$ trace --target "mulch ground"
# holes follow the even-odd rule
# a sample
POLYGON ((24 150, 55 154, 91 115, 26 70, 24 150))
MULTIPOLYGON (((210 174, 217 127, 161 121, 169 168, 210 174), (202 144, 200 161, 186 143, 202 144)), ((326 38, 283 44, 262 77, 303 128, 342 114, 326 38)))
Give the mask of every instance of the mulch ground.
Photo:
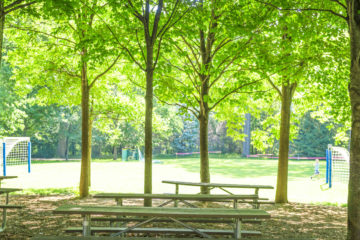
MULTIPOLYGON (((271 219, 265 221, 261 224, 243 224, 243 230, 257 230, 263 232, 263 239, 284 239, 288 238, 305 239, 332 239, 339 240, 346 239, 346 208, 342 207, 293 203, 281 205, 264 205, 260 207, 271 214, 271 219)), ((34 236, 45 235, 68 235, 63 230, 68 227, 81 227, 81 220, 80 216, 75 216, 53 215, 52 210, 59 206, 65 204, 100 205, 115 205, 115 201, 109 200, 89 198, 85 199, 79 199, 71 195, 42 196, 32 195, 10 195, 10 203, 13 204, 25 205, 24 209, 8 211, 7 228, 3 233, 0 233, 0 239, 29 239, 34 236)), ((124 205, 136 205, 141 206, 142 201, 131 200, 133 201, 124 201, 124 205)), ((232 207, 225 203, 223 204, 214 204, 214 207, 232 207)), ((218 224, 216 228, 229 228, 226 224, 218 224)), ((207 225, 208 228, 215 227, 207 225)), ((4 201, 1 197, 0 201, 4 201)))

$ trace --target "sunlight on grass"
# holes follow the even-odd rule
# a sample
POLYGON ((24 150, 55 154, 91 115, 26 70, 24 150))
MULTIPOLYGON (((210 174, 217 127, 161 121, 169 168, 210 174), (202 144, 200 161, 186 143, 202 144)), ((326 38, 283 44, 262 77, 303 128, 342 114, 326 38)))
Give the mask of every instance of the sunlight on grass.
MULTIPOLYGON (((277 168, 278 160, 270 160, 248 159, 245 158, 241 159, 227 159, 211 158, 210 161, 210 170, 211 174, 219 174, 227 176, 237 178, 252 177, 277 176, 277 168)), ((289 180, 294 180, 300 178, 309 178, 314 172, 314 161, 289 160, 289 180)), ((177 159, 169 159, 164 161, 164 163, 174 165, 177 167, 183 168, 190 172, 200 172, 200 159, 179 158, 177 159)), ((325 171, 326 163, 321 160, 320 165, 321 178, 325 177, 325 171)))

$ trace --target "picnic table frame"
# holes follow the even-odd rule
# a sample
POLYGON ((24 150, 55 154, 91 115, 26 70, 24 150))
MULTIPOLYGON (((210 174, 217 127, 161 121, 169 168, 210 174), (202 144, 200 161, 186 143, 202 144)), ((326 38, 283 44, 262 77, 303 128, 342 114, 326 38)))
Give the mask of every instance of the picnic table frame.
MULTIPOLYGON (((192 182, 177 181, 169 180, 163 180, 162 183, 170 184, 174 184, 175 186, 175 194, 179 194, 179 187, 180 185, 187 186, 197 186, 202 187, 200 186, 208 187, 210 191, 211 190, 215 188, 218 188, 227 193, 231 195, 236 195, 225 188, 236 188, 249 189, 253 189, 255 190, 254 194, 259 196, 259 190, 262 189, 274 189, 274 187, 270 185, 259 185, 239 184, 234 184, 216 183, 212 183, 192 182)), ((255 208, 259 208, 259 201, 258 203, 259 198, 253 200, 253 207, 255 208)))
POLYGON ((263 219, 270 218, 270 214, 263 210, 257 209, 214 209, 199 208, 195 209, 191 208, 170 208, 148 207, 132 207, 116 206, 112 207, 108 206, 90 206, 68 205, 63 205, 53 211, 54 214, 80 214, 83 218, 83 226, 82 230, 83 236, 91 236, 91 215, 113 215, 126 217, 127 216, 136 216, 147 217, 147 219, 132 226, 129 226, 114 234, 111 236, 119 236, 132 231, 134 229, 151 222, 159 218, 166 218, 203 237, 207 238, 211 238, 208 234, 178 219, 181 218, 189 218, 189 219, 201 217, 202 218, 213 218, 234 219, 234 229, 233 233, 235 239, 241 239, 241 223, 243 219, 252 218, 261 218, 263 219))
POLYGON ((3 232, 5 230, 7 221, 7 209, 16 208, 22 208, 22 206, 16 205, 10 205, 9 202, 9 194, 12 192, 20 191, 23 189, 15 188, 0 188, 0 194, 6 194, 5 199, 5 203, 4 205, 0 205, 0 210, 1 208, 3 209, 2 218, 2 222, 0 230, 0 232, 3 232))
POLYGON ((160 199, 167 200, 157 207, 162 207, 167 205, 173 201, 176 208, 177 206, 177 201, 183 202, 186 205, 193 208, 197 208, 197 206, 187 201, 210 201, 214 202, 233 201, 233 208, 237 208, 237 204, 239 200, 251 200, 253 201, 259 198, 257 194, 237 195, 214 195, 206 194, 208 195, 192 194, 153 194, 131 193, 100 193, 94 195, 94 198, 112 198, 116 200, 117 205, 122 206, 124 198, 131 199, 160 199))

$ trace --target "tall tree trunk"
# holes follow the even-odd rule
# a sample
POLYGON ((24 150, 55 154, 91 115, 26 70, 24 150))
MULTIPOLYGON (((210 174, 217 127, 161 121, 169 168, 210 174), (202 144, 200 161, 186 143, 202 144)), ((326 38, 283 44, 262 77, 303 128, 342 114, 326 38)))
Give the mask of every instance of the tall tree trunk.
MULTIPOLYGON (((209 113, 207 112, 199 116, 200 132, 199 130, 200 142, 200 178, 202 183, 210 183, 209 159, 208 152, 208 125, 209 113)), ((208 187, 203 187, 202 185, 201 189, 201 193, 204 194, 209 194, 210 192, 208 187)))
POLYGON ((117 145, 114 145, 113 148, 113 160, 117 160, 117 145))
POLYGON ((350 38, 351 62, 350 77, 349 92, 351 104, 352 116, 351 142, 350 151, 350 171, 348 191, 348 228, 347 239, 356 240, 360 240, 360 206, 359 202, 360 196, 360 61, 359 63, 360 55, 360 2, 357 0, 347 0, 348 7, 349 21, 348 19, 350 38))
MULTIPOLYGON (((81 150, 82 156, 81 161, 81 165, 80 184, 79 189, 81 198, 89 196, 90 172, 90 155, 89 148, 90 148, 89 133, 91 136, 91 130, 89 129, 90 121, 90 112, 89 105, 90 107, 89 98, 89 90, 90 92, 87 76, 87 66, 86 62, 82 59, 81 82, 81 91, 82 95, 81 98, 82 120, 82 143, 81 150)), ((85 51, 84 52, 85 55, 85 51)))
POLYGON ((275 201, 277 203, 287 203, 288 201, 287 195, 288 173, 288 165, 289 143, 290 129, 291 107, 292 97, 296 87, 295 83, 291 84, 287 83, 282 85, 281 106, 281 115, 280 130, 279 151, 278 168, 277 181, 275 201))
MULTIPOLYGON (((147 57, 146 80, 146 92, 145 101, 146 105, 145 120, 145 159, 144 180, 144 193, 152 193, 152 124, 153 102, 153 75, 154 71, 153 66, 153 46, 147 46, 147 57)), ((144 199, 144 206, 152 206, 152 199, 144 199)))
POLYGON ((66 137, 65 150, 65 158, 67 162, 69 159, 69 136, 66 137))
MULTIPOLYGON (((88 186, 91 186, 91 162, 92 144, 92 134, 93 118, 91 117, 92 113, 92 107, 89 114, 89 118, 88 135, 88 156, 89 160, 88 171, 89 181, 88 186)), ((90 92, 90 89, 89 90, 90 92)))
POLYGON ((3 49, 4 27, 5 20, 4 7, 4 0, 0 0, 0 68, 2 65, 2 59, 3 49))

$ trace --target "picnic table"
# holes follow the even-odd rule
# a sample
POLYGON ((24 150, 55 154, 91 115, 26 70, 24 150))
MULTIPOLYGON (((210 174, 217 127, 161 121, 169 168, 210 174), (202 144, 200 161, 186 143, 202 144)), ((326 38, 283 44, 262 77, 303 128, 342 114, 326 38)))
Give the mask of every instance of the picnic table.
MULTIPOLYGON (((215 208, 210 209, 206 208, 170 208, 148 207, 135 207, 113 206, 92 206, 70 205, 63 205, 53 211, 54 214, 77 214, 83 216, 83 225, 81 230, 84 236, 90 236, 92 232, 116 232, 111 236, 122 236, 127 233, 133 232, 152 233, 175 233, 179 234, 190 233, 195 233, 201 236, 201 237, 210 238, 210 234, 229 234, 233 235, 235 239, 240 239, 243 234, 262 234, 256 231, 241 231, 241 224, 244 219, 253 218, 265 219, 270 218, 270 214, 263 210, 257 209, 221 209, 215 208), (112 215, 125 217, 130 216, 146 217, 143 221, 131 226, 111 228, 97 227, 99 228, 92 228, 90 219, 92 215, 112 215), (230 219, 234 220, 234 230, 214 229, 199 229, 179 220, 185 218, 190 220, 195 218, 214 219, 230 219), (180 225, 185 228, 139 228, 142 226, 152 222, 159 218, 165 218, 180 225)), ((73 229, 73 231, 79 231, 79 229, 73 229)))
POLYGON ((259 198, 257 194, 239 195, 214 195, 206 194, 208 195, 192 194, 154 194, 132 193, 100 193, 94 195, 94 198, 108 198, 115 199, 116 203, 121 206, 123 205, 123 199, 160 199, 167 200, 157 207, 162 207, 167 205, 172 202, 176 202, 179 201, 193 208, 197 208, 197 206, 187 201, 210 201, 214 202, 233 201, 233 207, 237 209, 237 204, 240 199, 244 201, 249 200, 253 201, 259 198))
MULTIPOLYGON (((264 185, 244 184, 236 184, 216 183, 212 183, 192 182, 177 181, 167 180, 163 180, 162 183, 170 184, 174 184, 175 186, 175 194, 179 194, 179 187, 180 185, 187 186, 191 186, 202 187, 200 186, 208 187, 211 191, 211 189, 218 188, 227 193, 231 195, 235 194, 226 189, 228 188, 247 189, 255 189, 254 194, 258 196, 260 188, 261 189, 274 189, 274 187, 270 185, 264 185)), ((255 198, 253 204, 254 208, 259 208, 260 204, 264 203, 268 203, 266 202, 262 202, 258 200, 269 200, 266 198, 257 198, 256 200, 255 198)))
POLYGON ((2 181, 8 179, 13 179, 18 177, 16 176, 0 176, 0 188, 1 186, 2 181))
POLYGON ((9 194, 12 192, 20 191, 23 189, 15 188, 0 188, 0 194, 6 194, 5 198, 5 202, 4 204, 0 204, 0 209, 3 209, 2 220, 2 225, 0 229, 0 233, 4 231, 6 227, 7 215, 7 209, 18 209, 23 207, 24 206, 16 205, 10 205, 9 202, 9 194))

